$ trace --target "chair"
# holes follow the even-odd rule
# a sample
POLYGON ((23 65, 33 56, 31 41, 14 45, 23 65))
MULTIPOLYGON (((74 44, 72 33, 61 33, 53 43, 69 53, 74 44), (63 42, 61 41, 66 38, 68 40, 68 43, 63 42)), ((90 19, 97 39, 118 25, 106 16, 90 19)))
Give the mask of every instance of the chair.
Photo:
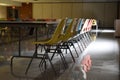
POLYGON ((83 48, 84 48, 83 45, 80 35, 80 33, 83 27, 85 20, 85 19, 80 18, 78 21, 77 26, 75 31, 74 29, 75 36, 70 40, 74 43, 77 43, 78 46, 81 52, 82 52, 83 48))
POLYGON ((85 41, 86 45, 86 46, 91 42, 91 38, 89 34, 90 31, 92 26, 92 19, 86 19, 86 25, 84 25, 84 26, 81 33, 83 36, 83 38, 85 38, 86 43, 85 41), (83 33, 82 34, 82 32, 83 32, 83 33))
POLYGON ((80 34, 78 38, 81 38, 78 40, 82 40, 82 44, 84 50, 85 49, 89 43, 88 36, 86 35, 87 29, 88 28, 90 19, 86 19, 82 28, 80 32, 80 34))
POLYGON ((91 35, 92 37, 91 29, 92 31, 93 23, 93 19, 90 19, 87 29, 87 33, 86 31, 88 37, 89 38, 87 38, 90 43, 92 40, 91 35))
MULTIPOLYGON (((29 69, 32 62, 35 57, 36 59, 37 54, 38 55, 42 56, 39 58, 41 59, 40 65, 43 65, 41 63, 45 63, 46 66, 46 63, 46 61, 44 60, 48 59, 49 63, 50 61, 51 66, 55 73, 56 74, 55 68, 54 67, 48 54, 48 53, 52 53, 55 54, 56 52, 60 54, 62 61, 66 62, 65 61, 65 59, 62 53, 59 49, 60 48, 56 48, 59 46, 57 46, 61 41, 60 36, 65 26, 66 20, 67 19, 62 19, 58 25, 57 26, 57 27, 54 32, 51 38, 46 40, 40 41, 36 41, 32 43, 35 44, 37 46, 33 55, 33 56, 30 61, 25 73, 27 74, 28 70, 29 69), (43 48, 44 48, 45 52, 44 54, 38 54, 38 51, 37 51, 40 46, 43 48), (50 51, 53 49, 49 49, 52 47, 56 47, 53 52, 50 51)), ((63 63, 64 65, 66 64, 64 63, 63 63)), ((45 69, 46 67, 45 65, 45 69)))
POLYGON ((90 41, 89 39, 89 35, 86 33, 90 31, 87 30, 90 30, 92 22, 92 19, 79 19, 78 28, 77 26, 76 33, 77 33, 73 40, 73 41, 77 42, 78 45, 80 50, 82 51, 86 48, 90 41), (80 45, 79 46, 79 44, 80 44, 80 45))
POLYGON ((93 23, 92 26, 93 28, 96 27, 95 29, 96 29, 95 35, 92 35, 95 37, 91 40, 95 40, 98 35, 97 31, 98 29, 98 21, 95 19, 93 19, 93 23))
MULTIPOLYGON (((63 34, 61 34, 61 38, 62 42, 59 46, 60 49, 66 49, 66 54, 67 52, 67 48, 69 50, 72 58, 75 63, 75 60, 71 50, 70 51, 70 46, 74 46, 72 47, 74 48, 78 58, 79 56, 79 54, 78 54, 76 49, 73 43, 69 41, 75 34, 74 31, 76 28, 78 19, 76 18, 72 19, 72 20, 68 26, 67 27, 63 34)), ((68 20, 69 22, 69 19, 68 20)))

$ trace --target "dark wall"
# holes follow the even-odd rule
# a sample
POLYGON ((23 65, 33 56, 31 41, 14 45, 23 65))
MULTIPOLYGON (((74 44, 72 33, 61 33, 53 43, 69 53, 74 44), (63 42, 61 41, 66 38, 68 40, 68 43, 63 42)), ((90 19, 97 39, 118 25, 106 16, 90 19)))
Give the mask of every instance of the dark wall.
POLYGON ((8 20, 21 19, 31 19, 32 17, 32 4, 31 3, 27 4, 26 3, 22 3, 22 6, 21 7, 17 7, 13 6, 7 7, 7 18, 8 20))

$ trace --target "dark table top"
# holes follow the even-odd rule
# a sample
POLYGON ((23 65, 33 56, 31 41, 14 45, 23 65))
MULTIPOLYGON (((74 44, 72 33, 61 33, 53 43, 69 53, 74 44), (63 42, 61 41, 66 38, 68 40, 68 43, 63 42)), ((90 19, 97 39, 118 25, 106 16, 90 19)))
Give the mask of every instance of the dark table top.
POLYGON ((5 26, 9 27, 13 26, 11 27, 17 26, 15 27, 24 26, 30 26, 34 27, 35 25, 35 27, 40 25, 44 25, 57 24, 59 22, 55 21, 0 21, 0 27, 5 27, 5 26))

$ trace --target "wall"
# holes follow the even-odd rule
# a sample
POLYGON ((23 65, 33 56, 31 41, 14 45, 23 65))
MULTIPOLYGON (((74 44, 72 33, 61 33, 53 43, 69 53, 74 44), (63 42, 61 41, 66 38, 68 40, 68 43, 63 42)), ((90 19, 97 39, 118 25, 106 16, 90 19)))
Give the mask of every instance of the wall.
POLYGON ((119 4, 119 9, 118 7, 119 11, 118 9, 119 13, 118 11, 119 15, 119 20, 120 18, 120 1, 119 4))
POLYGON ((11 6, 7 7, 7 16, 8 20, 17 19, 26 19, 24 20, 28 19, 32 19, 32 3, 26 4, 27 3, 22 3, 22 6, 18 6, 14 7, 13 5, 13 7, 11 6))
POLYGON ((32 4, 31 3, 27 4, 26 3, 22 3, 22 6, 18 8, 19 12, 19 15, 20 19, 27 19, 32 18, 32 4))
POLYGON ((0 18, 6 18, 7 16, 7 8, 4 6, 0 6, 0 18))
POLYGON ((100 25, 98 26, 103 27, 110 27, 110 28, 114 26, 114 20, 116 19, 117 9, 116 3, 38 3, 40 4, 35 3, 37 4, 33 4, 33 18, 37 19, 42 18, 62 18, 69 17, 73 18, 75 17, 90 18, 94 18, 98 20, 99 20, 100 25))

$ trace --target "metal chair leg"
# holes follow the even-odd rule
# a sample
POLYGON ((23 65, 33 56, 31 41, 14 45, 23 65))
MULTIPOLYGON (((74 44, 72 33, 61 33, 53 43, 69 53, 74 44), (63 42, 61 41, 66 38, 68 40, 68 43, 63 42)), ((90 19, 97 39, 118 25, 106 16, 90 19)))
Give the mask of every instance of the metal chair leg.
POLYGON ((10 65, 11 73, 13 73, 13 62, 14 56, 12 56, 10 65))
POLYGON ((48 54, 46 52, 46 55, 48 59, 53 70, 56 76, 57 74, 57 72, 56 72, 54 67, 51 61, 51 59, 50 59, 48 54))
POLYGON ((60 48, 58 51, 58 53, 60 56, 63 64, 66 70, 67 66, 67 63, 63 54, 60 48))
POLYGON ((28 71, 33 60, 36 56, 37 54, 36 50, 32 57, 26 69, 25 73, 27 76, 28 71))
POLYGON ((76 53, 77 57, 79 57, 79 55, 76 49, 74 44, 71 42, 74 49, 76 53))
POLYGON ((75 63, 75 59, 72 53, 72 50, 71 52, 69 45, 68 48, 69 50, 74 63, 75 63))

